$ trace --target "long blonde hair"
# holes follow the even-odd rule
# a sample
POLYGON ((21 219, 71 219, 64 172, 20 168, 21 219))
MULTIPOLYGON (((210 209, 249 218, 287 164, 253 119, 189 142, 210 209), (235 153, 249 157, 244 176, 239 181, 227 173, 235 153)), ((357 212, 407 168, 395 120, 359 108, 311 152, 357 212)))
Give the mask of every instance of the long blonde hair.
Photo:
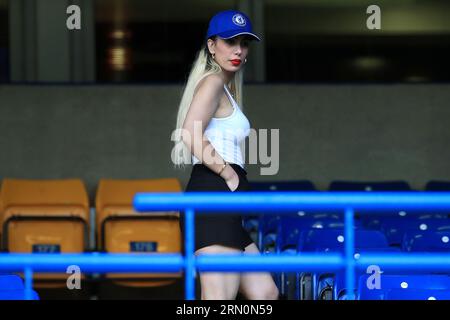
MULTIPOLYGON (((183 92, 177 115, 176 128, 171 138, 174 143, 171 156, 173 163, 176 168, 182 168, 187 164, 191 164, 191 152, 182 140, 182 128, 191 103, 193 99, 193 95, 197 86, 201 79, 208 75, 220 73, 222 70, 220 66, 213 58, 206 45, 204 45, 199 51, 191 69, 188 79, 183 92)), ((235 73, 233 78, 231 81, 231 90, 234 91, 235 99, 242 109, 242 92, 243 72, 242 68, 235 73)))

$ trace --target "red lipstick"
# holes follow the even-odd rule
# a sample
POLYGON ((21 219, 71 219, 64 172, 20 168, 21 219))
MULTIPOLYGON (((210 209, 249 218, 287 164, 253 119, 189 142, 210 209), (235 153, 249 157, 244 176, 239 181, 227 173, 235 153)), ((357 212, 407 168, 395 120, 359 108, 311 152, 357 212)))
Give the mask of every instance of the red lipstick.
POLYGON ((234 67, 235 66, 239 66, 241 64, 241 60, 239 59, 232 59, 234 60, 230 60, 234 67))

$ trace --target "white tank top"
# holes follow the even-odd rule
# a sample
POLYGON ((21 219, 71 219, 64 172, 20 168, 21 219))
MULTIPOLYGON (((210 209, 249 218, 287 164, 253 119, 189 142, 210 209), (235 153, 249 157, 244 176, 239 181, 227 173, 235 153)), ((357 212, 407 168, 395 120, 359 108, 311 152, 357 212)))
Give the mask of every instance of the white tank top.
MULTIPOLYGON (((237 164, 244 168, 244 162, 240 146, 244 139, 249 135, 250 129, 250 124, 246 116, 245 116, 236 102, 233 98, 226 85, 224 85, 224 89, 233 107, 233 113, 227 117, 219 118, 212 117, 205 131, 205 135, 219 155, 227 162, 237 164)), ((192 163, 195 164, 201 162, 192 154, 192 163)))

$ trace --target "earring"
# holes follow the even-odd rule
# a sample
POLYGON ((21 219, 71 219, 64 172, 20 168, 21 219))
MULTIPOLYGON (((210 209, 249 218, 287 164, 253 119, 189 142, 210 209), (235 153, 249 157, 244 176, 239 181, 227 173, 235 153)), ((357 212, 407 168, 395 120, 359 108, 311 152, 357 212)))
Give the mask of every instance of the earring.
POLYGON ((245 58, 244 63, 247 63, 247 58, 245 58))
POLYGON ((215 53, 212 53, 212 57, 215 61, 215 53))

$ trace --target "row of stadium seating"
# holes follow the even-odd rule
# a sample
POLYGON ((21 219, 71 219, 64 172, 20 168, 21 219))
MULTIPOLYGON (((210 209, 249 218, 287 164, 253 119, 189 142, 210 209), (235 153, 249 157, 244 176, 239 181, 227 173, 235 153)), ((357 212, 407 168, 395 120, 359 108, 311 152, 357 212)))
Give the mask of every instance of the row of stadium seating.
MULTIPOLYGON (((116 253, 133 253, 152 252, 181 253, 181 241, 178 212, 155 212, 149 216, 135 212, 132 205, 132 199, 137 192, 181 192, 181 186, 178 179, 123 180, 102 179, 99 183, 95 201, 95 209, 90 208, 87 191, 82 181, 78 179, 56 180, 35 180, 3 179, 0 193, 0 205, 1 247, 3 252, 20 253, 79 253, 93 251, 116 253), (96 236, 90 236, 95 232, 96 236)), ((106 278, 117 279, 118 284, 136 287, 144 286, 148 287, 168 285, 180 278, 181 274, 107 274, 106 278)), ((34 280, 37 288, 56 288, 65 286, 66 274, 35 273, 34 280)))
MULTIPOLYGON (((136 192, 182 192, 178 179, 124 180, 103 179, 99 182, 95 202, 95 208, 91 208, 83 181, 77 179, 61 180, 30 180, 4 179, 0 191, 0 205, 1 247, 3 252, 64 253, 77 253, 91 251, 131 253, 136 252, 181 252, 181 238, 178 222, 179 212, 159 212, 149 215, 137 214, 132 207, 132 200, 136 192)), ((342 251, 344 238, 342 214, 324 212, 320 213, 297 211, 288 216, 257 214, 245 218, 244 225, 264 252, 342 251)), ((407 251, 422 250, 420 246, 428 248, 430 240, 443 250, 448 250, 448 215, 444 213, 426 213, 415 215, 401 209, 392 216, 386 215, 357 216, 355 229, 358 255, 364 252, 360 250, 407 251), (411 229, 418 232, 414 234, 408 233, 411 229)), ((345 289, 342 284, 343 278, 340 274, 280 274, 274 275, 282 293, 290 299, 314 299, 327 296, 336 299, 345 298, 345 289)), ((135 287, 159 287, 171 284, 180 278, 182 274, 107 274, 104 278, 113 279, 117 284, 135 287)), ((359 183, 336 181, 330 185, 330 191, 410 191, 409 185, 404 181, 380 183, 359 183)), ((317 191, 311 181, 281 181, 277 182, 252 182, 252 189, 256 191, 317 191)), ((66 274, 38 274, 34 274, 35 288, 65 287, 66 274)), ((427 191, 450 190, 450 183, 434 181, 427 184, 427 191)))
MULTIPOLYGON (((450 221, 448 212, 408 212, 400 207, 398 211, 383 214, 375 212, 368 214, 355 213, 355 259, 369 252, 391 253, 402 252, 450 252, 450 221)), ((303 210, 281 215, 275 213, 249 215, 244 220, 244 226, 248 230, 263 252, 300 254, 306 252, 344 252, 344 221, 342 213, 330 212, 307 212, 303 210)), ((281 273, 273 275, 281 293, 291 299, 347 299, 347 295, 343 273, 324 272, 319 274, 315 273, 281 273)), ((424 283, 424 286, 415 285, 409 287, 420 298, 428 294, 429 298, 446 298, 450 293, 450 287, 438 288, 426 286, 426 281, 420 282, 417 278, 422 276, 431 281, 443 284, 443 280, 449 279, 448 275, 429 275, 393 274, 389 275, 384 273, 382 277, 383 281, 383 290, 368 290, 365 281, 366 274, 358 274, 355 296, 359 299, 398 299, 402 297, 400 293, 403 288, 394 282, 401 279, 401 283, 409 283, 411 277, 418 283, 424 283)), ((329 191, 412 191, 408 184, 402 181, 383 182, 355 182, 335 181, 330 186, 329 191)), ((270 182, 254 184, 253 189, 266 192, 275 191, 315 191, 313 184, 308 181, 292 181, 290 182, 270 182)), ((450 182, 435 181, 427 184, 426 191, 450 191, 450 182)), ((412 292, 408 291, 404 298, 411 297, 412 292)))
MULTIPOLYGON (((283 215, 284 222, 276 213, 254 216, 247 216, 245 220, 245 227, 252 235, 260 248, 266 248, 275 245, 274 234, 292 234, 288 232, 283 233, 282 228, 292 228, 294 222, 295 227, 292 231, 297 233, 301 229, 318 229, 343 228, 344 223, 342 215, 324 212, 320 213, 307 213, 303 210, 283 215)), ((360 216, 356 211, 356 227, 371 230, 379 230, 384 233, 390 246, 398 247, 405 246, 404 239, 405 234, 408 230, 433 231, 450 231, 450 227, 447 223, 448 213, 414 213, 399 209, 398 211, 391 214, 379 214, 373 213, 360 216)), ((412 191, 408 184, 402 181, 396 182, 379 183, 361 182, 336 182, 330 184, 330 191, 412 191)), ((279 182, 253 183, 253 189, 261 191, 316 191, 314 187, 310 181, 290 182, 279 182)), ((427 185, 427 191, 450 191, 450 183, 434 181, 427 185)), ((287 239, 282 240, 292 242, 295 238, 287 239)))
MULTIPOLYGON (((450 221, 447 214, 411 214, 407 216, 390 216, 385 214, 384 216, 368 215, 355 220, 355 230, 372 230, 377 232, 383 239, 389 247, 397 248, 403 251, 423 251, 427 249, 433 249, 433 251, 445 251, 449 249, 449 242, 445 235, 450 232, 450 221)), ((246 221, 246 225, 255 234, 254 224, 258 224, 257 240, 261 248, 265 251, 279 251, 297 247, 300 240, 306 241, 300 232, 312 229, 317 233, 324 229, 335 229, 339 230, 344 228, 344 222, 341 215, 333 214, 310 214, 305 216, 291 215, 276 216, 262 215, 257 221, 248 219, 246 221)))

